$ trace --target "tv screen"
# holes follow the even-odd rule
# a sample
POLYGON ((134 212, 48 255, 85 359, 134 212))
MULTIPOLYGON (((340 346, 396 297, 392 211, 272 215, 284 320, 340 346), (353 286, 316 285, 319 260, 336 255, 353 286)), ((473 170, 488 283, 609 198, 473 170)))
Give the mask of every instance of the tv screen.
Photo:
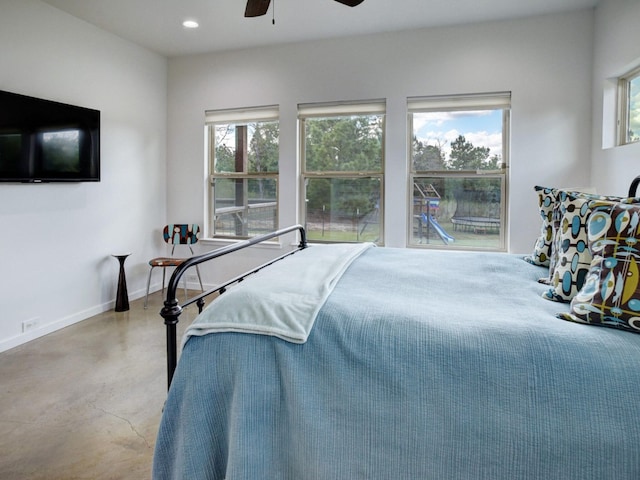
POLYGON ((0 182, 27 182, 31 183, 52 182, 87 182, 100 180, 100 111, 22 95, 10 92, 0 91, 0 182))

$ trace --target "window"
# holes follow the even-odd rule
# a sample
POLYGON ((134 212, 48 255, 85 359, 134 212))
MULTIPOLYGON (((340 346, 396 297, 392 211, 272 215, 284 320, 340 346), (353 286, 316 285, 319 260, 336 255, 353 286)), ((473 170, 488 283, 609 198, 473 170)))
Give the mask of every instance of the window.
POLYGON ((207 236, 219 238, 246 238, 278 229, 278 196, 279 126, 277 106, 250 109, 214 111, 206 112, 206 124, 208 143, 208 166, 209 172, 207 236))
POLYGON ((618 87, 619 109, 619 117, 618 121, 619 129, 619 142, 621 145, 638 142, 640 141, 640 67, 619 78, 618 87))
POLYGON ((410 138, 409 150, 410 154, 409 245, 502 251, 506 249, 506 204, 510 99, 510 93, 418 98, 408 98, 408 114, 410 138))
POLYGON ((382 203, 383 199, 385 108, 384 100, 364 103, 315 104, 299 105, 299 114, 303 204, 301 209, 308 240, 320 242, 352 242, 369 241, 381 243, 383 238, 382 203))

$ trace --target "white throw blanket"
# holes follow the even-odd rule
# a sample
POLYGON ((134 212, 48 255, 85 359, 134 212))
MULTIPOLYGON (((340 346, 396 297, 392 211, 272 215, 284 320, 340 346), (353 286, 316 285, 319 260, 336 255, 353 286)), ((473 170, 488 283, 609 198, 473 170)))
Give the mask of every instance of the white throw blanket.
POLYGON ((315 321, 316 315, 349 265, 361 254, 374 245, 370 243, 349 244, 313 245, 248 277, 214 300, 196 319, 186 331, 182 343, 183 347, 191 336, 202 336, 210 333, 235 332, 258 334, 275 336, 287 341, 300 344, 306 342, 315 321))

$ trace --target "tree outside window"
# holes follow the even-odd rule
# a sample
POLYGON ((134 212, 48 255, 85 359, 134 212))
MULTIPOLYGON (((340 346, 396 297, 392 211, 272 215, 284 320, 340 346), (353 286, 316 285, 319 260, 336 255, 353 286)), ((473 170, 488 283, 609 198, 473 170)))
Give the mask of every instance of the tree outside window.
POLYGON ((299 108, 300 121, 303 192, 304 203, 302 207, 304 222, 309 240, 320 242, 352 242, 369 241, 381 243, 383 238, 382 229, 383 158, 384 146, 384 103, 374 104, 304 105, 299 108))
POLYGON ((237 238, 246 238, 277 229, 278 195, 279 125, 276 108, 250 110, 207 112, 208 119, 210 188, 209 193, 208 232, 210 237, 237 238))
POLYGON ((411 129, 410 160, 411 169, 410 180, 411 195, 409 245, 414 246, 490 250, 503 251, 506 247, 506 185, 507 179, 509 94, 481 95, 409 99, 408 106, 411 129))

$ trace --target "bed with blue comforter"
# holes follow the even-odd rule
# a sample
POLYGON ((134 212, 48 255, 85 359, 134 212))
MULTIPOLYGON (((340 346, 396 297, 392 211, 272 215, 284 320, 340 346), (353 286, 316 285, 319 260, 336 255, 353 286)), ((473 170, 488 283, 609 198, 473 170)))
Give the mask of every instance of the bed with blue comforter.
POLYGON ((613 329, 569 322, 555 317, 569 306, 541 298, 547 286, 537 282, 547 271, 512 254, 379 248, 368 245, 321 245, 305 249, 257 273, 213 301, 187 331, 181 355, 168 395, 155 448, 153 479, 300 480, 357 479, 640 480, 640 335, 613 329))

